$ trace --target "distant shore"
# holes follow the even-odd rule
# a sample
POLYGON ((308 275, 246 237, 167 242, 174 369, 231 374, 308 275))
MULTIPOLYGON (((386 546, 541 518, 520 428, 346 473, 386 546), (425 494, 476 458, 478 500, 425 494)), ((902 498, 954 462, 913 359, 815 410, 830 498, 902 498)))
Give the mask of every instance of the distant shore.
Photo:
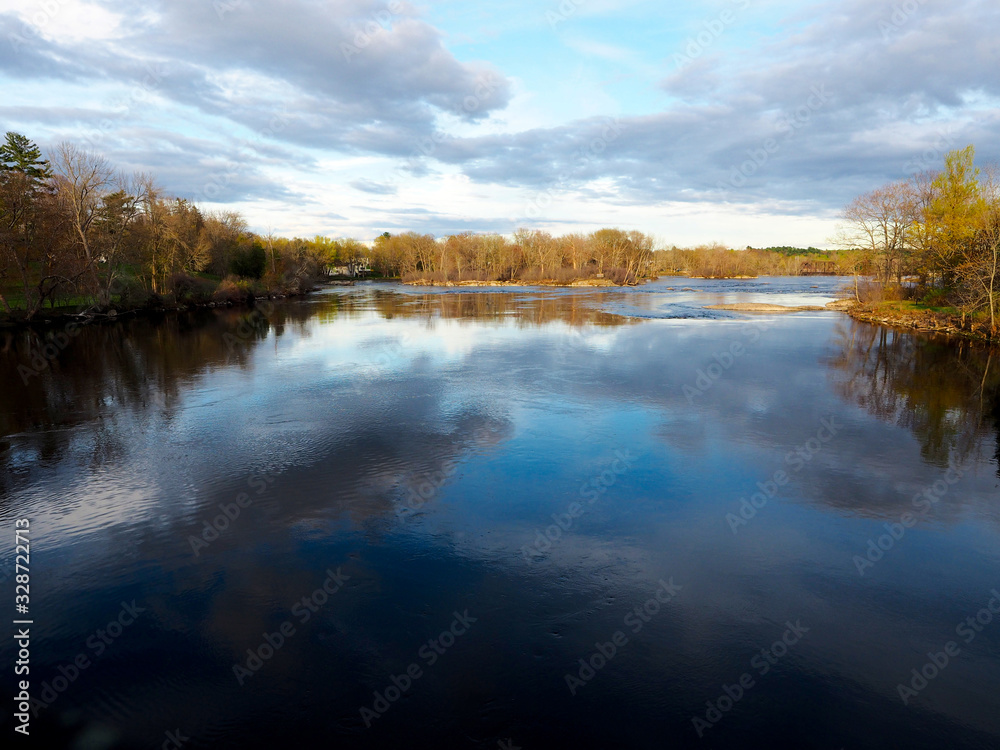
POLYGON ((716 310, 749 312, 770 313, 786 313, 810 311, 824 311, 830 309, 837 309, 831 307, 832 303, 826 306, 816 306, 812 305, 798 306, 789 306, 764 303, 751 303, 746 303, 719 304, 706 306, 705 309, 716 310))

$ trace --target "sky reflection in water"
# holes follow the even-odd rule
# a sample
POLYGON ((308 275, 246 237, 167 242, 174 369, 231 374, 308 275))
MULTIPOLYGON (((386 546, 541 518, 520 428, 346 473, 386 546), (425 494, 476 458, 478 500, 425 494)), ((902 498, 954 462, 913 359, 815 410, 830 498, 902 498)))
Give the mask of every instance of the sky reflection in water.
POLYGON ((996 747, 1000 731, 1000 621, 962 642, 955 626, 985 607, 1000 584, 995 422, 1000 363, 986 350, 872 328, 832 312, 753 317, 702 310, 706 304, 744 300, 795 304, 832 298, 839 280, 780 279, 728 283, 673 279, 626 291, 537 290, 460 292, 364 285, 281 305, 267 318, 246 310, 211 311, 86 329, 50 369, 24 384, 17 371, 34 346, 27 333, 0 338, 0 516, 32 518, 35 685, 83 652, 94 661, 41 715, 49 721, 73 709, 120 730, 123 742, 151 746, 179 726, 194 747, 259 747, 320 741, 355 747, 395 747, 416 737, 427 747, 494 747, 510 738, 520 747, 996 747), (951 639, 960 642, 960 654, 905 707, 897 688, 951 639), (287 620, 296 631, 241 687, 232 670, 287 620), (146 610, 98 658, 87 639, 133 599, 146 610), (414 662, 422 669, 408 691, 366 729, 361 712, 414 662), (620 630, 628 641, 572 696, 566 679, 620 630), (746 672, 755 684, 699 738, 694 723, 746 672), (347 583, 304 622, 295 605, 323 584, 329 569, 347 575, 347 583), (432 665, 420 650, 466 610, 476 619, 432 665), (856 561, 908 511, 917 522, 871 566, 856 561), (792 623, 808 629, 762 676, 760 656, 792 623), (924 514, 912 498, 945 476, 950 462, 967 468, 924 514), (671 579, 680 591, 652 615, 626 617, 671 579), (207 545, 202 533, 243 494, 249 502, 207 545), (754 513, 740 502, 763 490, 754 513))

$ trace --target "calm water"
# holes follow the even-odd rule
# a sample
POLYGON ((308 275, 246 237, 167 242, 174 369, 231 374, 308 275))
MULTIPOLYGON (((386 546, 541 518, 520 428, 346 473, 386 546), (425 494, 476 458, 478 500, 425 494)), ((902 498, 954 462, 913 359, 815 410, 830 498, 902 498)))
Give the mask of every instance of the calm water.
MULTIPOLYGON (((28 517, 31 530, 31 693, 46 702, 31 727, 63 744, 74 730, 128 747, 168 747, 713 748, 995 748, 1000 746, 1000 597, 1000 509, 996 460, 1000 358, 983 349, 872 328, 832 312, 760 317, 705 311, 704 305, 731 301, 825 302, 842 281, 830 279, 768 279, 727 282, 669 279, 633 290, 436 291, 375 284, 332 290, 265 311, 220 310, 86 327, 48 365, 32 335, 0 333, 0 513, 5 597, 13 598, 13 521, 28 517)), ((16 647, 4 637, 0 651, 8 688, 16 647)), ((13 723, 10 699, 2 709, 5 734, 13 723)))

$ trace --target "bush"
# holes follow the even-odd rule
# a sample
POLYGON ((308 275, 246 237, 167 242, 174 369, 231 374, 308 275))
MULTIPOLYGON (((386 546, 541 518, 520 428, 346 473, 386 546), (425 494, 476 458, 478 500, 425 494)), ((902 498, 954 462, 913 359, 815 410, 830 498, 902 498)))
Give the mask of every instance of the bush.
POLYGON ((220 303, 229 303, 238 304, 251 302, 255 296, 252 284, 246 280, 237 279, 233 277, 227 277, 222 280, 212 296, 213 301, 220 303))
POLYGON ((448 281, 448 277, 446 273, 442 271, 425 272, 421 271, 416 271, 405 274, 402 278, 402 281, 411 283, 414 282, 425 281, 430 282, 443 283, 448 281))
POLYGON ((534 282, 543 280, 546 276, 542 274, 542 269, 537 266, 522 268, 516 275, 519 280, 525 282, 534 282))
POLYGON ((596 273, 596 266, 586 266, 579 269, 575 269, 571 267, 562 267, 558 269, 552 274, 555 281, 562 283, 569 283, 576 280, 590 278, 596 273))
POLYGON ((605 278, 617 285, 622 286, 633 282, 634 278, 630 276, 626 269, 618 267, 620 268, 610 268, 605 270, 605 278))
POLYGON ((894 284, 886 284, 870 279, 859 279, 857 286, 857 292, 858 300, 863 304, 875 304, 893 301, 901 301, 907 296, 904 288, 894 284))
POLYGON ((214 289, 214 283, 180 272, 172 274, 168 279, 167 286, 177 303, 203 304, 211 300, 214 289))
POLYGON ((940 289, 930 289, 924 294, 920 300, 921 304, 930 307, 946 307, 950 306, 949 291, 940 289))
POLYGON ((285 294, 292 295, 302 294, 309 291, 313 286, 313 282, 307 273, 298 273, 286 272, 283 277, 280 287, 281 292, 285 294))
POLYGON ((576 280, 589 278, 596 274, 596 266, 589 265, 579 269, 562 266, 548 269, 543 273, 542 269, 537 266, 523 269, 516 275, 519 279, 526 282, 538 282, 543 281, 567 284, 576 280))

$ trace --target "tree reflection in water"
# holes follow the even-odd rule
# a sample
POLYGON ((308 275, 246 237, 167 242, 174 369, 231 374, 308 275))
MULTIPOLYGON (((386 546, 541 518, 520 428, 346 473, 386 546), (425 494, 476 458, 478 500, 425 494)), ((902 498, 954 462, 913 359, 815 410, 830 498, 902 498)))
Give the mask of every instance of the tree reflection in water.
POLYGON ((992 347, 976 343, 896 330, 849 320, 836 328, 835 341, 840 351, 827 363, 833 372, 834 387, 843 398, 862 407, 880 419, 909 429, 919 441, 923 460, 944 468, 951 461, 964 461, 982 450, 984 438, 996 431, 995 456, 1000 460, 1000 357, 992 347))

